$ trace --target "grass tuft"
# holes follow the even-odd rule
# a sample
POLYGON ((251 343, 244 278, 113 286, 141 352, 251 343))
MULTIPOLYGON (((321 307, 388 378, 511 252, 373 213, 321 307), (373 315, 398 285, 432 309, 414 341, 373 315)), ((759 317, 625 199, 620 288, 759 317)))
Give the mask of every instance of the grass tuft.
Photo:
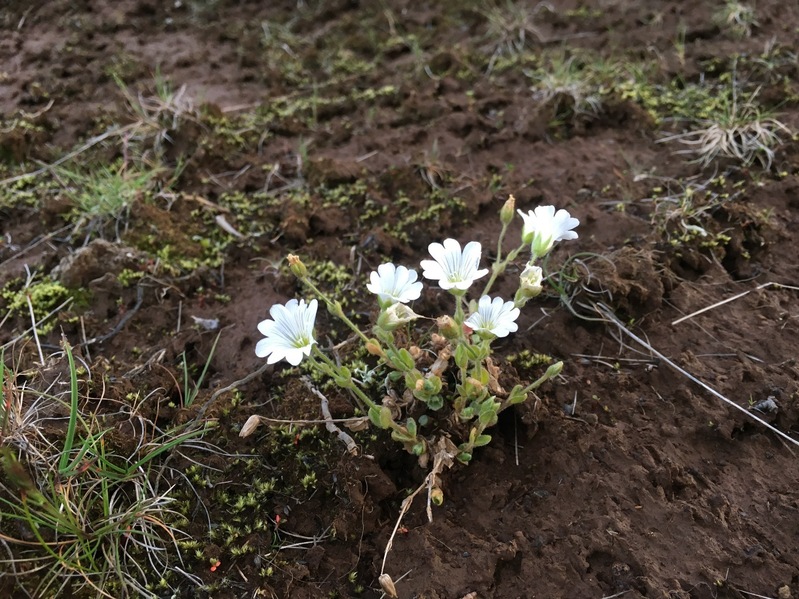
POLYGON ((793 133, 785 124, 762 110, 755 101, 759 90, 755 90, 745 101, 739 102, 733 83, 733 93, 723 101, 720 109, 712 117, 698 121, 698 127, 690 131, 664 137, 659 142, 677 141, 689 147, 677 153, 695 156, 694 161, 706 168, 718 158, 732 159, 747 167, 757 162, 765 170, 769 170, 775 156, 775 151, 783 142, 782 136, 792 137, 793 133))
POLYGON ((483 14, 487 22, 487 30, 486 37, 490 40, 487 46, 492 53, 486 70, 488 75, 492 72, 497 60, 504 56, 514 57, 522 54, 531 40, 543 41, 545 37, 536 22, 539 14, 545 11, 553 12, 552 6, 546 2, 541 2, 529 9, 524 3, 515 3, 508 1, 503 5, 496 4, 484 10, 483 14))
POLYGON ((58 394, 58 379, 43 392, 16 386, 17 376, 5 366, 4 355, 0 352, 0 388, 4 392, 1 410, 0 463, 4 476, 0 478, 0 519, 14 526, 4 526, 0 539, 9 556, 0 562, 16 578, 20 589, 32 597, 61 596, 84 592, 101 597, 156 597, 156 587, 173 589, 188 576, 192 583, 200 582, 185 574, 178 544, 189 537, 181 528, 186 518, 173 508, 172 485, 167 480, 178 478, 158 459, 203 434, 203 430, 162 430, 138 412, 136 406, 122 406, 119 412, 101 417, 86 411, 87 399, 80 394, 79 368, 68 342, 62 343, 68 370, 68 390, 58 394), (126 431, 134 431, 126 452, 115 448, 111 440, 118 431, 105 421, 124 422, 126 431))

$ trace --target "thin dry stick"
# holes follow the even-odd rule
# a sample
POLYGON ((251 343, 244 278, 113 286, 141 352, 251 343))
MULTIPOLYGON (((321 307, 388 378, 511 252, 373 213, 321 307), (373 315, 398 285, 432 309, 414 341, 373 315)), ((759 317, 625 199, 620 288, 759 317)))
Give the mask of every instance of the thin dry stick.
POLYGON ((736 590, 742 594, 743 594, 761 599, 775 599, 772 597, 766 596, 755 593, 745 591, 738 589, 736 590))
POLYGON ((608 307, 603 304, 599 303, 595 304, 597 311, 601 314, 608 320, 614 323, 620 330, 687 378, 726 403, 745 414, 748 417, 758 422, 785 440, 799 447, 799 442, 749 411, 734 402, 721 394, 682 368, 658 351, 645 341, 630 331, 612 312, 608 307))
POLYGON ((301 379, 305 386, 321 400, 321 409, 325 422, 326 429, 332 434, 336 435, 339 440, 346 446, 348 453, 352 456, 358 456, 358 449, 357 445, 350 435, 343 431, 333 423, 332 416, 330 412, 328 399, 317 389, 313 385, 308 377, 303 376, 301 379))
POLYGON ((44 358, 38 334, 35 315, 30 293, 26 293, 26 298, 29 309, 32 325, 32 329, 35 342, 38 351, 40 363, 43 367, 44 363, 44 358))
POLYGON ((68 298, 58 306, 34 324, 36 325, 26 329, 16 337, 12 339, 3 345, 0 346, 0 351, 14 345, 28 334, 37 327, 40 326, 60 311, 68 306, 73 302, 73 298, 68 298))
POLYGON ((436 452, 432 468, 418 488, 410 495, 404 499, 401 505, 400 513, 386 547, 381 567, 381 577, 385 572, 385 567, 388 555, 393 545, 393 542, 402 520, 409 509, 414 499, 423 489, 428 488, 427 512, 428 520, 432 522, 432 511, 431 507, 432 491, 438 477, 445 467, 451 466, 454 455, 446 450, 446 445, 442 444, 444 446, 436 452))
POLYGON ((403 518, 409 509, 415 497, 424 489, 432 484, 432 471, 431 471, 413 493, 404 499, 401 505, 400 512, 391 535, 388 541, 384 554, 383 561, 381 567, 381 578, 385 573, 385 566, 389 552, 392 548, 394 539, 403 518))
POLYGON ((673 321, 671 324, 675 325, 694 317, 698 315, 716 308, 720 306, 743 297, 754 291, 766 288, 775 285, 779 288, 789 289, 799 291, 799 287, 781 284, 774 282, 768 282, 746 291, 742 292, 731 297, 706 307, 673 321))

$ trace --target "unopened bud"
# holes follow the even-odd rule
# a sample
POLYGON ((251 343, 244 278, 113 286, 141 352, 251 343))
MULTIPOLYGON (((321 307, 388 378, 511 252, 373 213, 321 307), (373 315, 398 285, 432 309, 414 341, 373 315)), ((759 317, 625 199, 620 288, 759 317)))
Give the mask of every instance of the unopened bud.
POLYGON ((374 339, 370 339, 365 345, 366 351, 371 355, 379 357, 384 357, 385 354, 378 341, 374 339))
POLYGON ((307 275, 307 269, 298 256, 293 254, 289 254, 287 258, 288 263, 290 269, 293 274, 299 278, 305 278, 307 275))
POLYGON ((481 381, 478 380, 472 377, 467 377, 466 382, 466 383, 471 385, 474 389, 478 391, 482 391, 484 388, 484 386, 481 381))
POLYGON ((528 299, 538 296, 542 292, 543 276, 543 272, 541 268, 528 263, 520 276, 520 283, 519 292, 522 297, 528 299))
POLYGON ((410 354, 415 361, 419 359, 422 355, 423 353, 421 349, 417 346, 413 345, 408 348, 410 354))
POLYGON ((549 366, 546 372, 546 376, 549 378, 553 378, 559 375, 563 368, 563 361, 559 361, 549 366))
POLYGON ((405 305, 400 303, 395 303, 381 313, 377 321, 377 325, 384 330, 388 331, 392 331, 398 327, 421 317, 412 310, 412 309, 405 305))
POLYGON ((500 211, 500 220, 503 225, 507 225, 513 220, 515 209, 515 205, 516 201, 514 196, 510 194, 500 211))
POLYGON ((379 583, 382 589, 387 596, 391 599, 397 599, 398 597, 395 585, 390 575, 386 573, 384 573, 379 576, 379 583))
POLYGON ((439 330, 444 337, 451 339, 457 338, 459 335, 457 324, 452 317, 446 315, 436 318, 436 324, 439 330))
POLYGON ((240 437, 247 437, 251 435, 258 427, 261 423, 261 417, 256 415, 251 415, 242 427, 239 434, 240 437))

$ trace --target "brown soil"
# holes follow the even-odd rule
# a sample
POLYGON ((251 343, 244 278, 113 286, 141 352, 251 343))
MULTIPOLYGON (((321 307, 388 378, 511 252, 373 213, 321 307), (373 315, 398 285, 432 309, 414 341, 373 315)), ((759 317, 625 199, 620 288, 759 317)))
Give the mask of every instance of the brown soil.
MULTIPOLYGON (((325 288, 346 298, 348 310, 365 325, 373 307, 360 291, 368 272, 387 258, 411 266, 426 256, 426 244, 450 236, 493 247, 499 228, 497 212, 510 192, 523 210, 552 203, 580 218, 579 240, 558 246, 551 262, 571 273, 562 302, 556 293, 523 312, 519 333, 499 345, 499 359, 514 358, 505 371, 529 382, 542 373, 522 352, 549 355, 566 362, 562 377, 540 389, 540 403, 503 414, 490 445, 444 476, 445 501, 428 523, 422 499, 411 508, 386 563, 402 598, 640 597, 729 598, 799 596, 799 470, 795 449, 675 370, 589 307, 600 301, 659 352, 745 409, 772 396, 779 409, 759 415, 794 438, 799 431, 796 289, 761 284, 799 285, 795 230, 799 223, 799 151, 788 138, 768 170, 716 160, 707 170, 675 153, 683 145, 657 141, 681 125, 655 121, 644 103, 611 92, 596 114, 581 113, 565 98, 541 106, 530 90, 536 58, 560 53, 654 63, 657 83, 722 81, 736 55, 736 75, 760 87, 758 100, 795 131, 799 129, 798 7, 792 2, 758 0, 752 35, 738 38, 712 20, 716 3, 668 1, 558 2, 536 8, 524 55, 515 55, 491 32, 482 3, 202 0, 10 1, 0 11, 0 148, 5 178, 36 169, 116 126, 137 122, 112 74, 123 79, 131 98, 153 96, 157 73, 194 102, 167 129, 160 148, 165 166, 182 168, 168 194, 133 202, 119 223, 92 221, 75 231, 64 176, 45 171, 25 187, 36 197, 11 202, 20 185, 6 182, 0 205, 0 286, 18 290, 25 266, 90 292, 86 303, 72 306, 42 340, 45 351, 57 352, 60 332, 106 377, 106 397, 122 400, 133 390, 156 390, 147 409, 163 423, 192 419, 216 391, 258 369, 256 326, 273 304, 304 293, 279 261, 291 251, 318 265, 325 288), (182 352, 200 372, 217 334, 194 325, 191 317, 219 319, 222 331, 205 383, 191 409, 177 409, 182 352), (717 202, 695 217, 663 214, 674 205, 650 199, 710 180, 717 202), (749 289, 752 293, 677 324, 674 320, 749 289), (203 238, 227 243, 214 262, 203 238), (766 68, 765 46, 787 49, 766 68), (244 235, 238 241, 220 229, 219 217, 244 235), (684 237, 686 220, 710 235, 684 237), (156 355, 160 367, 139 368, 156 355)), ((244 440, 237 432, 251 414, 288 419, 319 419, 319 401, 281 365, 213 401, 203 415, 220 423, 207 440, 229 453, 255 455, 258 459, 195 457, 209 467, 201 494, 214 528, 232 520, 251 532, 228 545, 199 520, 190 531, 221 567, 209 572, 208 561, 188 553, 185 567, 213 590, 176 582, 184 597, 378 597, 382 558, 403 498, 422 481, 424 471, 385 438, 359 432, 360 456, 353 457, 323 428, 263 428, 244 440), (250 511, 234 513, 221 497, 246 491, 255 479, 279 481, 250 511), (279 550, 308 537, 321 539, 317 545, 279 550), (240 556, 231 549, 246 541, 251 549, 240 556), (267 529, 254 532, 255 520, 269 521, 267 529)), ((131 133, 94 144, 75 160, 111 165, 134 149, 155 154, 131 133)), ((2 323, 0 344, 15 338, 30 324, 27 313, 2 323)), ((325 315, 318 326, 323 344, 338 343, 347 335, 325 315)), ((444 309, 447 300, 429 287, 416 311, 444 309)), ((329 390, 334 418, 353 414, 348 398, 329 390)), ((23 369, 37 358, 34 345, 18 342, 13 350, 23 369)), ((124 429, 109 441, 125 445, 124 429)))

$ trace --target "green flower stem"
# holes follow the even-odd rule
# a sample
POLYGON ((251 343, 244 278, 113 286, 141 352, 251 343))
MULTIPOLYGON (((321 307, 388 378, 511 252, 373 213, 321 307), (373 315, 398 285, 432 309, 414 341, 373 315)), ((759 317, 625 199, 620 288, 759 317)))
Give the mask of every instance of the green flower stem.
POLYGON ((299 277, 301 281, 313 291, 326 305, 329 311, 343 322, 366 344, 369 340, 367 336, 344 314, 342 307, 340 303, 332 300, 306 277, 299 277))
MULTIPOLYGON (((538 388, 545 382, 559 375, 563 367, 563 363, 561 360, 550 366, 544 374, 531 384, 521 390, 520 394, 525 396, 530 392, 538 388)), ((502 402, 498 411, 500 412, 507 408, 510 404, 508 400, 502 402)))
MULTIPOLYGON (((379 327, 375 327, 373 331, 376 335, 377 339, 387 347, 395 356, 399 354, 399 349, 394 342, 394 337, 392 333, 381 329, 379 327)), ((382 358, 388 366, 393 369, 403 373, 409 371, 400 363, 396 363, 386 355, 382 358)))
POLYGON ((548 380, 558 375, 561 371, 563 366, 563 362, 559 361, 549 367, 545 373, 535 381, 526 387, 522 392, 528 393, 541 385, 548 380))
POLYGON ((484 289, 481 295, 487 295, 495 282, 498 276, 504 272, 510 262, 516 259, 520 252, 526 248, 527 244, 523 243, 517 248, 511 251, 504 260, 500 260, 501 252, 501 241, 503 236, 501 232, 500 239, 500 246, 498 249, 497 258, 492 267, 492 271, 491 276, 484 289))
POLYGON ((362 409, 365 405, 367 409, 379 406, 360 389, 355 383, 351 376, 347 376, 338 365, 321 351, 315 344, 312 349, 312 353, 309 357, 313 364, 323 372, 338 381, 345 379, 349 382, 344 387, 353 392, 357 399, 362 402, 362 409))
POLYGON ((494 270, 493 266, 495 266, 500 263, 502 255, 502 251, 503 243, 504 238, 510 223, 502 223, 502 228, 498 237, 497 244, 497 253, 494 265, 492 265, 492 271, 494 270))
POLYGON ((464 300, 464 291, 458 290, 456 294, 455 290, 451 291, 452 295, 456 298, 456 310, 454 314, 454 319, 460 331, 462 331, 462 327, 465 317, 463 306, 464 300))

